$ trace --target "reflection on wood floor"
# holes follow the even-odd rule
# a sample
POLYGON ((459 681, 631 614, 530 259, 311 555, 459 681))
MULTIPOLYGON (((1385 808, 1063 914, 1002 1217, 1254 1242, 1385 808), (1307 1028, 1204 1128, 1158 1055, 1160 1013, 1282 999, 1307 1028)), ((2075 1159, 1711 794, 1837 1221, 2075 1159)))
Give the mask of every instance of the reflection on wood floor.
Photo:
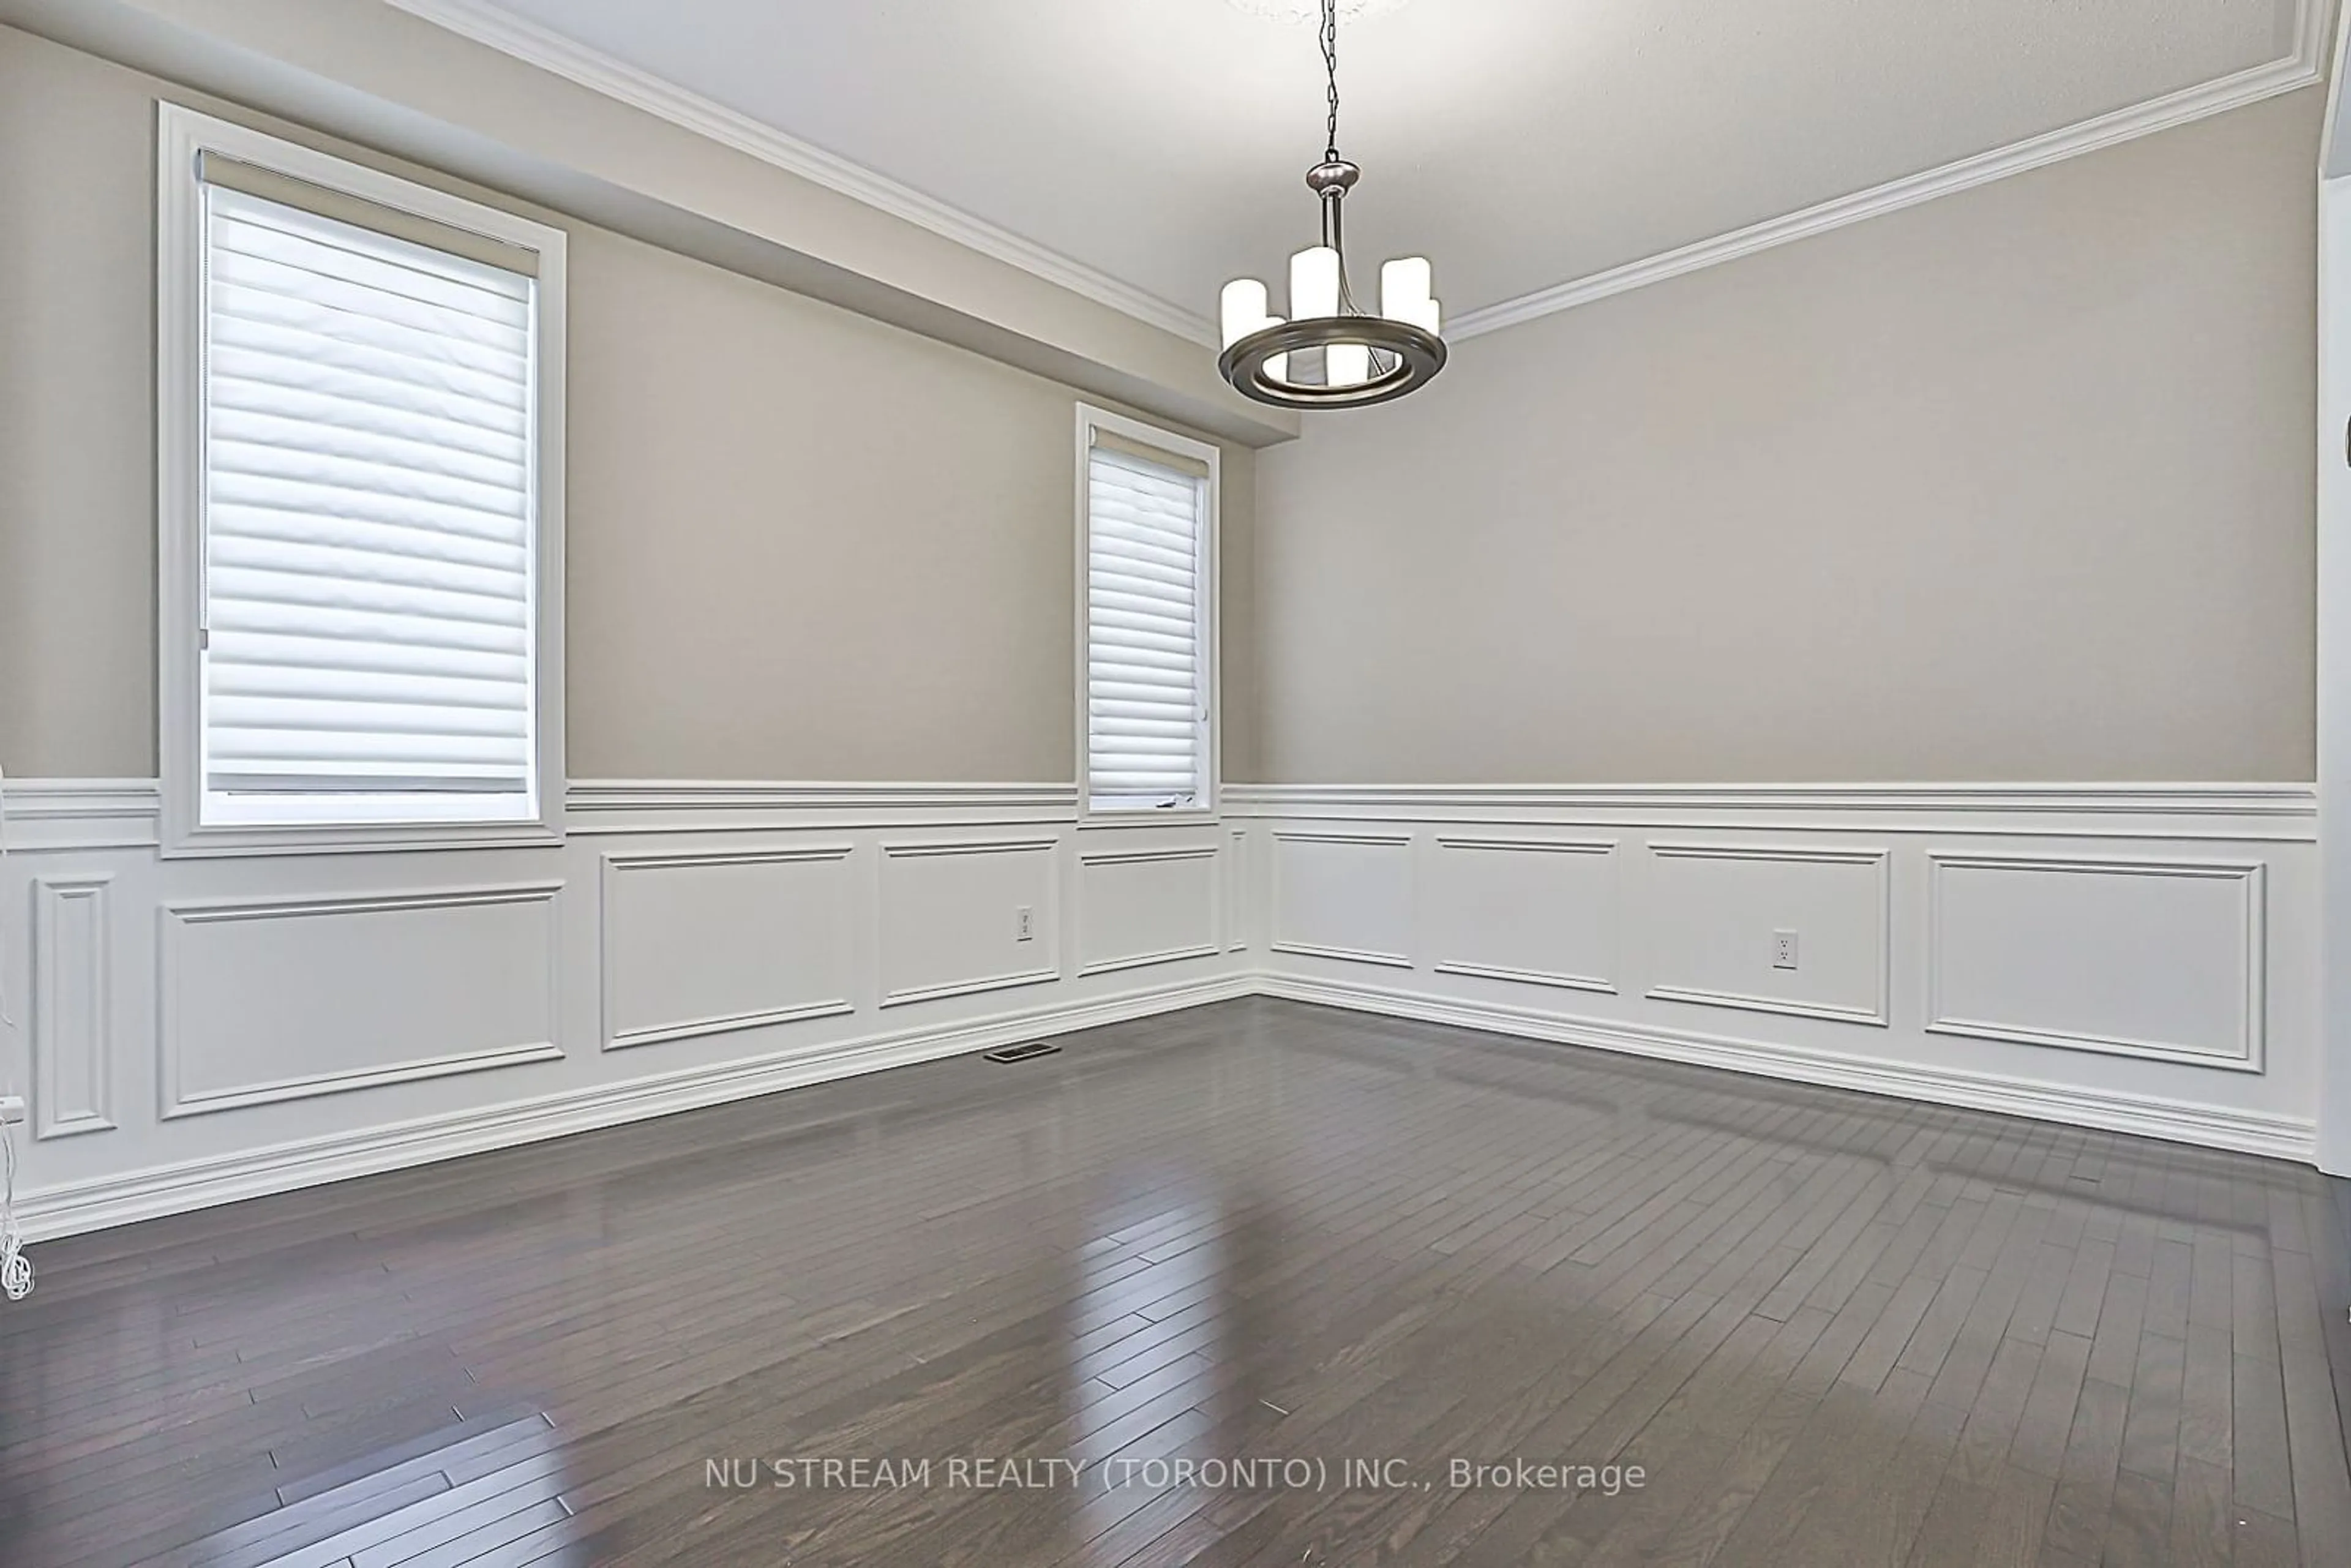
POLYGON ((0 1560, 11 1568, 154 1563, 354 1568, 640 1564, 1598 1564, 2351 1563, 2342 1309, 2351 1283, 2325 1178, 2306 1169, 2167 1145, 1268 1001, 1247 1001, 1066 1037, 1061 1055, 1006 1066, 967 1058, 41 1246, 37 1297, 0 1314, 0 1560))

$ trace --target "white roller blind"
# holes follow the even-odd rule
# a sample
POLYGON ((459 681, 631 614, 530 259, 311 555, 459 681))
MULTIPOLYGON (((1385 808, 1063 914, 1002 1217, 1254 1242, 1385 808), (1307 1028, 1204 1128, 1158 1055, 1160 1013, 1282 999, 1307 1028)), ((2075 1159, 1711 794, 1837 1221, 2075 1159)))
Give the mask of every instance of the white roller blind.
POLYGON ((204 754, 206 791, 215 794, 455 792, 526 799, 532 787, 534 660, 534 282, 532 277, 220 184, 204 186, 204 754))
POLYGON ((1099 810, 1194 804, 1204 798, 1207 693, 1202 634, 1204 482, 1189 471, 1099 444, 1090 448, 1088 479, 1088 773, 1091 805, 1099 810))

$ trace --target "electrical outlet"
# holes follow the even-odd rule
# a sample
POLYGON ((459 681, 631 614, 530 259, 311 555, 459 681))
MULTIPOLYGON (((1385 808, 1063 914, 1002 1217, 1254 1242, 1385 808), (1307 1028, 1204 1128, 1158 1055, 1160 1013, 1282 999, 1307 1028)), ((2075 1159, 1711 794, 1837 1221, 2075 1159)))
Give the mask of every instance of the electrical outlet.
POLYGON ((1792 930, 1779 930, 1772 933, 1772 967, 1777 969, 1794 970, 1798 968, 1798 934, 1792 930))
POLYGON ((1030 906, 1019 906, 1017 910, 1017 930, 1016 940, 1022 942, 1032 940, 1035 936, 1034 909, 1030 906))
POLYGON ((26 1121, 27 1113, 27 1103, 24 1097, 16 1095, 0 1095, 0 1125, 19 1124, 26 1121))

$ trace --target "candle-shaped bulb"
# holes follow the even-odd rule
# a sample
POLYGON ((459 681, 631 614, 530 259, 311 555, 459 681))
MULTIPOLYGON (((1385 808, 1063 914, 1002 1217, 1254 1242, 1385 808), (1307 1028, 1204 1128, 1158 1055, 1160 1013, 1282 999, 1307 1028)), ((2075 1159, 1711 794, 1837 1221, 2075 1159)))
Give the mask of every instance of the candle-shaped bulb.
POLYGON ((1381 314, 1390 319, 1417 324, 1421 306, 1431 298, 1432 269, 1426 257, 1408 256, 1391 260, 1383 265, 1381 275, 1381 314))
POLYGON ((1268 292, 1265 283, 1254 278, 1235 278, 1224 286, 1220 297, 1221 347, 1228 347, 1239 339, 1258 330, 1265 324, 1268 314, 1268 292))
POLYGON ((1290 317, 1294 320, 1336 316, 1339 311, 1340 257, 1334 248, 1318 246, 1293 254, 1290 263, 1290 317))

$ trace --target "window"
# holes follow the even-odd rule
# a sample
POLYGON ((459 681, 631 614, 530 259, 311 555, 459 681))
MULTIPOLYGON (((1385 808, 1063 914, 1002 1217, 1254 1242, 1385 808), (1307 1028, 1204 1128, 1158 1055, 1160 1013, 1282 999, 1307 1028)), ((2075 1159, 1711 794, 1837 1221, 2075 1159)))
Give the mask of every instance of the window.
POLYGON ((1087 810, 1092 813, 1205 810, 1212 808, 1216 773, 1214 539, 1218 469, 1216 448, 1082 406, 1079 411, 1082 532, 1081 585, 1084 642, 1081 690, 1087 810))
POLYGON ((529 841, 553 833, 559 807, 559 430, 562 235, 544 226, 168 105, 163 111, 161 206, 164 753, 167 848, 529 841))

